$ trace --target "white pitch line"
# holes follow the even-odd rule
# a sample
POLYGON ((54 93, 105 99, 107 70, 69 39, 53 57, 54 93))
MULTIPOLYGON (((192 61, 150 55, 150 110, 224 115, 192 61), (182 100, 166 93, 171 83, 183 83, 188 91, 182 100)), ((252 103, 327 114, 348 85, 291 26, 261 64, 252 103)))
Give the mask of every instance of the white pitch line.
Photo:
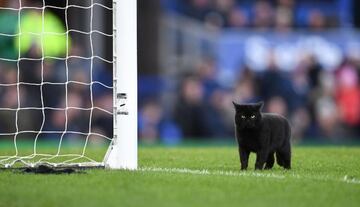
POLYGON ((273 174, 268 174, 253 172, 244 172, 224 171, 210 171, 206 169, 198 170, 194 169, 180 168, 167 168, 147 167, 142 167, 144 168, 139 168, 138 171, 151 172, 156 172, 177 173, 185 174, 202 175, 213 175, 234 176, 240 176, 259 177, 263 177, 279 179, 283 179, 286 177, 285 176, 273 174))
POLYGON ((351 178, 347 175, 345 175, 343 179, 343 182, 355 184, 360 184, 360 180, 353 178, 351 178))
POLYGON ((258 177, 278 179, 285 179, 286 177, 304 180, 330 181, 335 182, 341 182, 351 184, 360 184, 360 180, 355 178, 350 177, 346 175, 342 178, 339 179, 327 177, 323 177, 317 176, 319 177, 311 176, 302 176, 295 174, 280 175, 272 173, 249 172, 249 171, 242 172, 228 171, 217 171, 219 170, 211 171, 206 169, 202 169, 198 170, 199 169, 176 168, 171 168, 149 167, 143 167, 138 169, 138 171, 147 172, 152 172, 175 173, 185 174, 198 175, 215 175, 228 176, 251 177, 258 177))

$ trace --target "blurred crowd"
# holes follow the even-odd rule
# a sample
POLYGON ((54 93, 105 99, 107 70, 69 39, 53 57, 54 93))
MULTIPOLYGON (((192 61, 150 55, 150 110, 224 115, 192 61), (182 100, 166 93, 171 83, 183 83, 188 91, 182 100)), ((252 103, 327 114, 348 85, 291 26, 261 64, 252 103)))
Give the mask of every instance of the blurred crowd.
MULTIPOLYGON (((323 139, 330 140, 359 139, 360 132, 360 51, 343 55, 341 62, 332 69, 320 63, 318 56, 311 53, 303 53, 297 57, 296 64, 287 70, 281 69, 273 53, 269 54, 266 67, 260 71, 245 62, 238 66, 232 75, 235 81, 227 84, 219 77, 222 69, 216 57, 211 56, 199 57, 197 63, 186 69, 169 76, 162 74, 142 75, 139 67, 139 136, 141 141, 150 143, 160 141, 169 144, 175 144, 184 139, 234 139, 234 112, 232 101, 247 103, 265 101, 264 111, 282 114, 291 121, 294 141, 305 139, 323 139)), ((73 33, 69 38, 42 40, 52 44, 40 44, 39 37, 21 37, 0 35, 0 133, 11 133, 19 131, 63 131, 96 132, 112 138, 113 128, 112 115, 105 111, 112 112, 113 90, 93 82, 98 81, 108 86, 112 87, 112 64, 108 64, 96 58, 76 58, 60 59, 66 55, 88 57, 92 54, 83 46, 71 41, 73 33), (50 49, 57 43, 64 45, 68 40, 67 47, 56 50, 50 49), (45 53, 49 56, 56 56, 61 58, 42 58, 45 53), (17 45, 19 41, 28 44, 17 45), (20 53, 21 59, 16 61, 20 53)), ((315 1, 316 4, 307 1, 284 0, 272 1, 202 0, 174 0, 175 5, 166 4, 170 9, 199 20, 207 27, 221 29, 244 27, 257 29, 276 28, 281 32, 294 28, 305 28, 309 30, 321 30, 331 27, 343 26, 341 17, 334 6, 328 8, 326 1, 315 1), (321 5, 314 7, 306 7, 306 1, 309 5, 321 5)), ((17 12, 0 11, 0 24, 5 26, 0 28, 1 34, 17 34, 17 12)), ((23 31, 41 32, 43 28, 34 28, 31 24, 41 16, 41 9, 36 12, 24 12, 22 20, 26 22, 23 31)), ((48 11, 47 16, 55 22, 50 28, 57 32, 64 31, 64 24, 48 11)))
POLYGON ((292 125, 293 138, 295 142, 303 139, 340 141, 360 138, 360 56, 345 57, 340 65, 332 71, 325 70, 313 55, 309 54, 302 57, 300 62, 291 72, 280 70, 270 55, 268 67, 263 71, 256 71, 247 66, 242 66, 238 71, 236 84, 232 87, 223 87, 217 80, 218 69, 215 61, 211 58, 204 58, 193 68, 193 72, 184 74, 175 88, 170 91, 176 95, 173 102, 158 96, 155 102, 153 98, 140 105, 140 136, 146 141, 154 141, 159 137, 171 143, 181 140, 182 137, 202 139, 207 138, 219 139, 234 138, 234 125, 233 120, 234 112, 232 101, 243 103, 251 103, 259 101, 265 101, 264 112, 268 112, 281 114, 288 118, 292 125))
POLYGON ((267 1, 263 0, 254 1, 246 0, 170 0, 164 0, 163 3, 168 10, 177 12, 204 22, 207 26, 215 28, 222 28, 226 27, 235 28, 250 27, 260 29, 274 28, 278 30, 285 31, 294 28, 309 28, 315 30, 321 30, 325 28, 331 28, 345 25, 351 15, 350 11, 346 11, 348 1, 338 0, 323 1, 319 0, 314 1, 306 0, 302 1, 292 0, 271 0, 267 1))
MULTIPOLYGON (((177 67, 176 75, 147 77, 156 81, 143 81, 140 77, 139 106, 139 130, 141 139, 148 142, 154 142, 159 138, 166 143, 175 143, 182 139, 192 138, 197 139, 234 139, 234 112, 232 101, 236 101, 240 103, 265 102, 264 112, 269 112, 281 114, 288 118, 292 124, 293 142, 299 142, 304 140, 341 142, 347 140, 360 140, 360 50, 357 49, 345 52, 338 50, 332 58, 339 57, 335 64, 324 64, 328 59, 319 59, 331 48, 327 48, 315 54, 313 50, 298 50, 300 53, 289 53, 292 64, 286 69, 280 66, 279 58, 274 50, 269 49, 269 56, 259 62, 265 63, 265 67, 257 68, 249 62, 237 60, 239 64, 236 69, 231 69, 231 77, 224 82, 222 75, 226 67, 220 62, 216 52, 204 57, 198 57, 199 61, 188 68, 177 67), (152 93, 148 88, 153 88, 152 93)), ((266 31, 266 29, 275 29, 278 34, 292 30, 301 29, 306 31, 315 32, 322 31, 324 35, 329 28, 343 27, 350 23, 349 16, 343 15, 345 1, 301 1, 291 0, 257 1, 235 0, 187 0, 183 1, 169 0, 164 0, 163 5, 167 12, 176 12, 180 14, 202 22, 207 30, 218 29, 235 32, 240 30, 231 30, 235 28, 245 28, 254 31, 266 31)), ((176 40, 180 41, 184 36, 178 35, 176 40)), ((232 53, 239 53, 240 47, 235 52, 233 47, 232 53)), ((265 36, 267 33, 258 33, 258 36, 265 36)), ((234 57, 229 51, 227 55, 234 57)), ((222 48, 231 49, 226 46, 222 48)), ((284 36, 279 35, 280 39, 284 36)))

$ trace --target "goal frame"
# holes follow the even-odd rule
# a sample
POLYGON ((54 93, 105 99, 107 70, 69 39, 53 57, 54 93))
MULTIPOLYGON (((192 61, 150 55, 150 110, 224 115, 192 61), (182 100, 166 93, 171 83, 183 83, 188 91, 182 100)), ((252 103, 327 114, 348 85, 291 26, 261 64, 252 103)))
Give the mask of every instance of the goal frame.
POLYGON ((137 44, 137 0, 113 0, 113 125, 113 138, 111 143, 104 158, 105 168, 112 169, 126 169, 133 170, 137 169, 137 119, 137 44))
MULTIPOLYGON (((137 160, 138 131, 137 122, 137 29, 137 0, 112 0, 113 8, 103 7, 112 11, 113 27, 112 35, 113 43, 113 56, 112 61, 106 61, 113 64, 113 86, 106 86, 113 89, 113 111, 108 113, 113 115, 113 137, 106 137, 110 142, 102 161, 96 161, 85 156, 85 149, 87 145, 88 139, 91 134, 100 135, 96 133, 92 133, 90 128, 91 124, 91 114, 90 117, 89 131, 81 155, 73 154, 69 154, 71 158, 61 163, 53 162, 49 161, 55 158, 68 156, 66 155, 59 155, 63 136, 67 130, 67 126, 61 137, 56 155, 36 153, 36 144, 45 121, 44 106, 42 98, 42 107, 43 119, 41 129, 39 131, 26 131, 37 133, 34 143, 34 149, 33 154, 25 156, 19 156, 16 141, 16 137, 19 133, 17 124, 18 112, 21 107, 19 99, 19 83, 16 83, 18 94, 18 107, 16 110, 16 131, 14 138, 15 155, 7 156, 0 156, 0 169, 17 168, 21 168, 13 165, 16 163, 21 163, 27 168, 36 168, 43 165, 51 167, 62 168, 77 168, 98 167, 110 169, 119 169, 136 170, 138 165, 137 160), (39 155, 44 157, 35 162, 28 161, 39 155), (89 162, 79 162, 75 163, 74 161, 81 158, 85 158, 89 162)), ((21 35, 20 22, 20 15, 21 8, 8 8, 14 10, 18 10, 19 23, 18 24, 20 32, 17 34, 0 34, 0 35, 13 37, 21 35)), ((91 7, 78 7, 87 9, 91 8, 91 20, 92 22, 93 7, 99 3, 92 3, 91 7)), ((42 15, 42 20, 44 23, 45 0, 43 0, 42 15)), ((21 57, 19 48, 18 71, 19 75, 19 62, 21 57)), ((92 75, 91 77, 91 83, 87 85, 91 88, 93 84, 92 75)), ((58 133, 58 131, 46 131, 46 133, 58 133)), ((14 133, 1 133, 1 135, 11 135, 14 133)), ((44 32, 44 24, 42 27, 41 39, 44 32)), ((3 86, 9 86, 14 84, 0 84, 3 86)), ((43 45, 41 45, 42 54, 44 53, 43 45)), ((2 108, 0 109, 15 110, 10 108, 2 108)), ((66 28, 68 29, 67 19, 65 19, 66 23, 66 28)), ((78 134, 86 135, 86 133, 79 132, 78 134)), ((3 59, 7 61, 16 61, 14 60, 3 59)), ((90 30, 90 42, 92 40, 90 30)), ((42 82, 41 84, 41 96, 42 94, 42 82)), ((38 9, 37 7, 26 7, 38 9)), ((66 33, 68 42, 68 31, 66 33)), ((68 51, 65 59, 68 58, 68 51)), ((92 41, 91 48, 93 54, 92 41)), ((43 82, 43 73, 41 79, 43 82)), ((66 110, 68 106, 66 102, 66 110)), ((72 130, 71 133, 76 133, 72 130)), ((92 97, 92 88, 91 92, 92 97)))

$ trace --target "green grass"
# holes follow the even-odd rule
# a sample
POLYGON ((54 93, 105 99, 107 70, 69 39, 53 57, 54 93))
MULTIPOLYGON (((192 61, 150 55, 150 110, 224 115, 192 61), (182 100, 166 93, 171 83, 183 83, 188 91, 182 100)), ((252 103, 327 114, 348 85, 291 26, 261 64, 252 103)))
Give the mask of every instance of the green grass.
POLYGON ((117 171, 97 169, 87 170, 86 173, 65 175, 38 175, 7 171, 0 171, 0 206, 34 206, 38 207, 65 206, 123 206, 153 206, 157 207, 182 206, 302 206, 360 206, 360 147, 295 147, 293 151, 293 169, 287 172, 276 166, 273 170, 260 172, 253 170, 254 160, 254 154, 251 158, 250 169, 245 172, 240 172, 237 151, 235 147, 184 147, 174 148, 152 147, 140 147, 139 152, 140 171, 117 171))

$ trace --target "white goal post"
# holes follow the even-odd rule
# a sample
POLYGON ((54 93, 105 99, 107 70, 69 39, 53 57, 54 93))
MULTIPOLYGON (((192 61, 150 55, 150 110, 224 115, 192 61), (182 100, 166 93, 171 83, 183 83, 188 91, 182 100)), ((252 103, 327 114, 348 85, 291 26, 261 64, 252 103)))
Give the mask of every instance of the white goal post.
POLYGON ((114 90, 114 133, 113 144, 109 147, 108 152, 105 158, 105 163, 107 167, 116 169, 120 168, 133 169, 137 169, 137 0, 114 0, 113 3, 113 17, 114 63, 114 90))
POLYGON ((17 96, 17 105, 10 107, 0 106, 0 111, 14 112, 15 124, 14 131, 2 132, 0 126, 0 142, 3 136, 13 137, 14 154, 0 154, 0 168, 36 167, 42 165, 54 167, 103 167, 109 169, 121 169, 136 170, 138 164, 137 147, 138 149, 137 105, 137 0, 112 0, 112 7, 108 7, 95 0, 87 1, 82 5, 69 5, 70 0, 64 0, 66 3, 65 7, 46 5, 47 0, 42 0, 42 6, 22 6, 22 0, 18 0, 18 8, 0 7, 0 12, 5 10, 17 13, 18 21, 18 33, 4 33, 0 31, 0 37, 18 38, 18 59, 10 59, 0 56, 0 62, 10 63, 17 66, 17 83, 0 82, 0 88, 14 87, 17 96), (44 81, 44 63, 46 59, 51 59, 65 61, 66 73, 66 80, 60 83, 44 81), (90 41, 91 57, 69 55, 69 32, 89 35, 90 41), (90 24, 90 31, 84 31, 73 29, 69 29, 67 12, 69 8, 83 9, 91 11, 90 24), (44 51, 44 35, 66 35, 66 57, 55 57, 47 55, 44 51), (89 88, 91 102, 90 107, 86 106, 74 107, 68 104, 68 84, 76 84, 89 88), (65 33, 49 32, 45 30, 45 10, 51 8, 65 11, 65 33), (84 60, 89 60, 91 63, 88 70, 90 82, 85 82, 69 80, 69 72, 68 61, 73 58, 84 60), (93 109, 112 115, 113 119, 113 137, 108 137, 92 129, 93 109), (66 99, 63 107, 49 107, 44 104, 43 90, 46 85, 64 86, 66 99), (112 34, 108 34, 93 28, 94 7, 99 7, 112 12, 113 20, 112 34), (23 31, 20 25, 22 10, 37 10, 42 16, 42 29, 36 33, 23 31), (92 33, 112 38, 113 42, 113 55, 112 60, 107 60, 94 53, 92 33), (21 53, 21 37, 24 33, 39 37, 41 44, 40 52, 42 56, 38 58, 28 57, 23 57, 21 53), (20 79, 20 61, 41 61, 40 83, 27 82, 20 79), (113 95, 113 110, 109 111, 95 105, 93 99, 93 85, 99 85, 108 89, 112 89, 113 95), (113 85, 109 86, 99 81, 93 79, 94 59, 112 64, 113 70, 113 85), (42 113, 41 126, 35 130, 24 130, 19 128, 20 122, 19 117, 20 112, 25 110, 36 110, 42 113), (88 131, 73 131, 68 125, 68 110, 80 110, 89 113, 88 131), (93 135, 108 141, 109 145, 102 160, 87 157, 86 151, 89 140, 93 135), (41 105, 33 107, 23 107, 20 88, 24 86, 40 87, 41 105), (80 153, 72 154, 60 154, 63 140, 68 135, 86 137, 80 153), (41 153, 37 150, 38 140, 44 134, 58 134, 60 138, 55 153, 41 153), (60 111, 65 113, 65 125, 63 131, 55 130, 48 130, 45 126, 48 119, 46 111, 60 111), (33 134, 32 154, 23 155, 19 153, 18 138, 20 134, 33 134))

